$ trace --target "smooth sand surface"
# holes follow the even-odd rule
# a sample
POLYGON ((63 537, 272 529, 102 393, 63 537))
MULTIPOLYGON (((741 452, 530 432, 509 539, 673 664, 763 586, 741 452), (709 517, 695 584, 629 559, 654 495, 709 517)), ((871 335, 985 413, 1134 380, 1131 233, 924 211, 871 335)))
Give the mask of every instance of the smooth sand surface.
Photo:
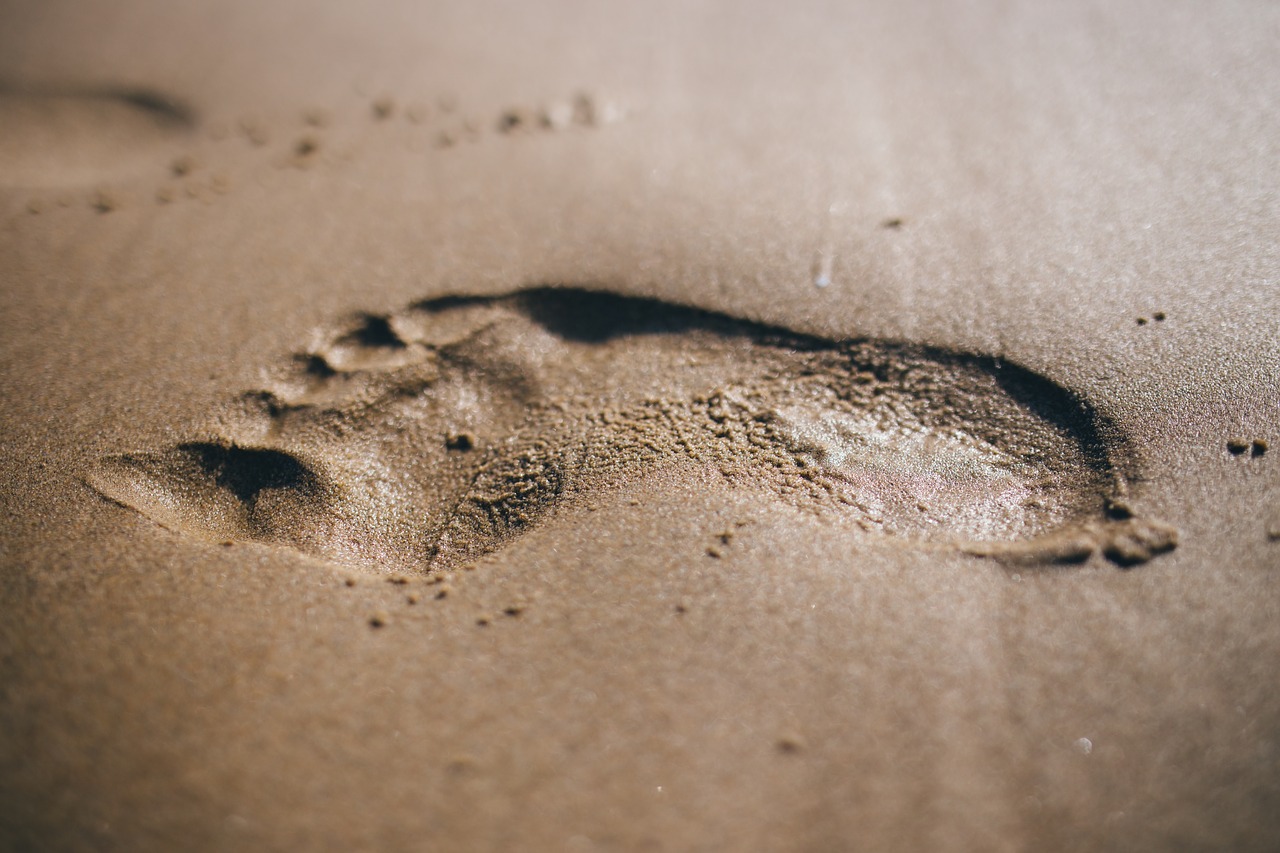
POLYGON ((940 849, 1275 849, 1280 843, 1280 185, 1280 6, 1258 3, 533 4, 44 2, 0 6, 0 842, 5 849, 940 849))

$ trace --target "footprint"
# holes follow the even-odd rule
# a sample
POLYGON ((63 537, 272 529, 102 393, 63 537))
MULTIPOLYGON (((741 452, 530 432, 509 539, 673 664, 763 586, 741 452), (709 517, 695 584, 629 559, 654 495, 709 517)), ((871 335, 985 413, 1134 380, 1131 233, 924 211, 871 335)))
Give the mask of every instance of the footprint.
POLYGON ((160 451, 103 458, 86 479, 100 493, 176 531, 215 539, 274 543, 349 564, 422 571, 448 568, 501 548, 551 513, 658 470, 713 470, 731 487, 830 517, 840 528, 1021 562, 1078 562, 1099 549, 1128 566, 1174 546, 1168 528, 1118 512, 1130 459, 1120 432, 1086 403, 1046 379, 1001 359, 881 341, 829 341, 672 304, 577 289, 540 288, 494 297, 447 297, 425 301, 391 315, 363 315, 321 337, 279 370, 265 388, 247 393, 232 406, 218 435, 160 451))
POLYGON ((24 88, 0 84, 0 185, 38 187, 81 186, 101 181, 151 165, 158 151, 164 151, 195 125, 192 111, 166 96, 145 90, 24 88))

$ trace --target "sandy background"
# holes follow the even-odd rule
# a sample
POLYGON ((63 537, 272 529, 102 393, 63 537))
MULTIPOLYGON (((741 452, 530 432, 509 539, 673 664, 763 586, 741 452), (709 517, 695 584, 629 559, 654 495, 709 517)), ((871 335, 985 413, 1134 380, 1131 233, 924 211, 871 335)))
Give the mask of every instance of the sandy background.
POLYGON ((0 846, 16 849, 1272 849, 1280 843, 1280 702, 1273 687, 1280 659, 1280 506, 1280 259, 1277 255, 1280 7, 1262 2, 1083 4, 546 4, 178 4, 33 2, 0 5, 0 505, 0 846), (836 535, 815 520, 697 480, 642 478, 584 510, 559 516, 459 578, 447 598, 408 605, 406 588, 285 549, 210 544, 168 532, 87 489, 81 476, 102 455, 157 448, 208 430, 226 403, 334 318, 448 293, 489 293, 542 284, 588 285, 694 305, 826 337, 881 337, 1004 356, 1083 396, 1116 421, 1141 451, 1135 506, 1180 528, 1179 549, 1132 571, 1096 559, 1079 568, 1014 571, 955 553, 836 535), (581 91, 613 122, 504 135, 495 129, 504 112, 568 103, 581 91), (108 93, 141 89, 174 99, 178 111, 143 110, 108 93), (721 560, 705 556, 718 531, 746 522, 721 560), (1231 456, 1230 438, 1269 441, 1270 454, 1231 456))

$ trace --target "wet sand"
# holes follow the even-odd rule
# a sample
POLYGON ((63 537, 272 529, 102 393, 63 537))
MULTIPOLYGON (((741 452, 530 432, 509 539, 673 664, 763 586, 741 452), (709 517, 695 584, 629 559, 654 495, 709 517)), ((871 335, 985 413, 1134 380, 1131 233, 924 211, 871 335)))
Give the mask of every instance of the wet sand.
POLYGON ((5 440, 0 446, 0 846, 22 849, 849 849, 1272 849, 1280 839, 1277 733, 1280 399, 1278 340, 1276 12, 1252 5, 1049 9, 1037 4, 759 9, 672 6, 445 9, 232 4, 214 9, 133 1, 109 10, 58 2, 6 10, 0 33, 0 374, 5 440))

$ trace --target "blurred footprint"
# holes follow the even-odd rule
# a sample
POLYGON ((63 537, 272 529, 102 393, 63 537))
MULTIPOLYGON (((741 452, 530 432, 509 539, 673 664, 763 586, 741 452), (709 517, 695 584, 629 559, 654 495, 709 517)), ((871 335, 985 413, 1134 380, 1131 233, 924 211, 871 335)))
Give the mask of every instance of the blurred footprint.
POLYGON ((1128 458, 1120 432, 1087 404, 1049 380, 997 358, 881 341, 830 341, 672 304, 570 288, 539 288, 497 297, 443 297, 388 315, 364 315, 321 335, 265 388, 244 394, 218 435, 167 449, 104 459, 87 477, 98 492, 176 531, 220 539, 279 543, 342 562, 428 571, 475 559, 508 543, 556 509, 655 472, 715 470, 727 489, 751 489, 767 498, 838 519, 842 528, 1025 562, 1077 562, 1100 548, 1119 563, 1133 564, 1174 546, 1166 528, 1118 513, 1128 458))
POLYGON ((125 174, 155 162, 157 153, 165 152, 194 127, 194 113, 175 100, 148 90, 106 89, 37 88, 0 84, 0 186, 57 187, 86 185, 125 174))

